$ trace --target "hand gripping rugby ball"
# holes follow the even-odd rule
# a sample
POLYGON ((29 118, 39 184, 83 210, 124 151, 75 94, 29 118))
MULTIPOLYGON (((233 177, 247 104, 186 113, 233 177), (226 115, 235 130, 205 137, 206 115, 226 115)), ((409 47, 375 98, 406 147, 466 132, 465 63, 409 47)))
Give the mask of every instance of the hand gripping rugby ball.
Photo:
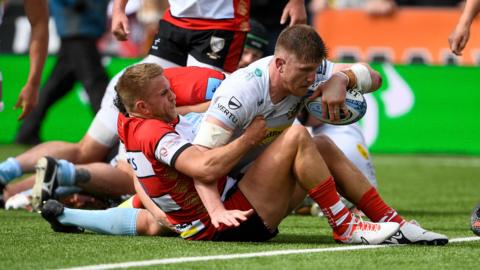
POLYGON ((346 93, 345 105, 351 114, 347 117, 341 109, 340 114, 340 120, 333 122, 330 119, 322 117, 322 113, 323 109, 322 107, 321 96, 313 100, 306 99, 305 104, 306 108, 310 114, 320 121, 326 123, 336 125, 346 125, 354 123, 361 119, 365 115, 367 108, 367 104, 365 99, 363 95, 358 91, 353 89, 348 89, 346 93))

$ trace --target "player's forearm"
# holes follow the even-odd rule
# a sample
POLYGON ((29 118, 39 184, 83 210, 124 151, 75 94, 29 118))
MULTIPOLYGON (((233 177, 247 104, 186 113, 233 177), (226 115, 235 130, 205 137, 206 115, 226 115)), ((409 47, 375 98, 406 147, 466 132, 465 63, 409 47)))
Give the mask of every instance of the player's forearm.
POLYGON ((167 220, 165 212, 162 211, 152 200, 145 191, 143 187, 141 185, 137 177, 133 176, 134 185, 136 193, 146 210, 147 209, 154 217, 154 218, 167 228, 173 229, 171 225, 167 220))
POLYGON ((460 18, 459 23, 462 23, 467 25, 470 26, 472 22, 475 17, 480 11, 480 0, 467 0, 464 10, 460 18))
POLYGON ((208 183, 202 182, 204 181, 199 181, 194 179, 194 184, 198 194, 199 194, 201 200, 210 216, 216 211, 225 209, 220 197, 218 190, 216 181, 208 183))
POLYGON ((128 0, 115 0, 113 4, 113 14, 124 14, 125 12, 125 10, 128 0))
POLYGON ((204 152, 202 162, 199 170, 199 174, 194 177, 196 180, 208 183, 215 181, 219 178, 228 174, 232 169, 249 150, 255 146, 243 135, 228 144, 220 147, 208 150, 204 152))
POLYGON ((48 6, 46 0, 37 1, 29 0, 25 0, 24 5, 27 16, 31 25, 31 37, 29 53, 30 63, 30 68, 28 80, 28 83, 37 88, 40 84, 41 76, 48 50, 48 37, 49 33, 48 28, 48 6))

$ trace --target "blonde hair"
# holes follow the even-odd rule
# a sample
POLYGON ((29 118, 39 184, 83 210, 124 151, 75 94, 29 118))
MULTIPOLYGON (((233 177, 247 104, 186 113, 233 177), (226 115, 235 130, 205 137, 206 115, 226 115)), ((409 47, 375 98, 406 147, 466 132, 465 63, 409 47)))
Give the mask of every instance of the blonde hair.
POLYGON ((117 99, 115 100, 115 104, 121 112, 125 113, 126 112, 132 111, 135 101, 146 96, 151 80, 163 74, 163 68, 157 64, 147 63, 143 63, 128 67, 119 79, 115 87, 117 94, 117 99))
POLYGON ((306 25, 295 25, 285 28, 280 34, 277 40, 275 48, 275 55, 278 55, 282 50, 287 52, 289 54, 293 54, 297 59, 306 63, 319 63, 325 59, 327 55, 327 50, 323 41, 313 27, 306 25))

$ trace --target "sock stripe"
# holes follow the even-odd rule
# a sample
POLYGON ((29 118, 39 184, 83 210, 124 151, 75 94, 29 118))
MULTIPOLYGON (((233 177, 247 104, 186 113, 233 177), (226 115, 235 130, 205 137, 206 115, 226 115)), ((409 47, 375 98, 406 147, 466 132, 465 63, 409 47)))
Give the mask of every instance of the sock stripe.
POLYGON ((333 215, 337 215, 338 214, 343 210, 345 206, 341 200, 340 200, 332 206, 331 205, 330 209, 333 214, 333 215))
POLYGON ((338 219, 336 221, 336 225, 337 227, 343 224, 344 222, 350 214, 348 211, 347 213, 346 213, 338 219))

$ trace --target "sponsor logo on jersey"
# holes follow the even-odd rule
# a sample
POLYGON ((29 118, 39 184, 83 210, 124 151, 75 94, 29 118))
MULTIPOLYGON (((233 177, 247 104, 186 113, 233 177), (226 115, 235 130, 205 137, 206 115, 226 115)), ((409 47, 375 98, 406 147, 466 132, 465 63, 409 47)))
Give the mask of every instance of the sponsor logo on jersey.
POLYGON ((282 126, 273 128, 269 128, 268 127, 267 134, 263 139, 261 143, 262 145, 271 143, 273 141, 279 136, 280 136, 282 132, 290 126, 291 125, 286 125, 282 126))
POLYGON ((128 152, 126 153, 127 157, 127 162, 131 165, 134 170, 137 177, 140 178, 152 176, 156 175, 151 164, 145 155, 141 152, 128 152))
POLYGON ((264 99, 263 98, 258 101, 257 102, 257 106, 259 106, 263 104, 264 103, 264 99))
POLYGON ((231 98, 228 103, 228 107, 233 110, 239 109, 242 105, 239 100, 235 97, 234 96, 232 97, 231 98))
POLYGON ((368 152, 363 145, 359 144, 357 144, 357 149, 361 156, 366 160, 368 160, 369 157, 368 152))
POLYGON ((217 53, 220 52, 225 46, 225 39, 218 37, 212 36, 210 40, 210 46, 211 52, 208 52, 207 55, 210 58, 216 60, 220 58, 221 56, 217 53))
POLYGON ((151 48, 155 50, 158 50, 158 42, 159 44, 161 40, 162 39, 158 38, 154 40, 154 43, 153 43, 151 48))
POLYGON ((238 122, 238 118, 229 111, 226 107, 221 104, 217 103, 217 106, 220 111, 226 115, 228 119, 229 119, 235 124, 239 123, 238 122))
POLYGON ((261 77, 263 73, 262 72, 259 68, 256 68, 254 72, 254 73, 257 77, 261 77))
POLYGON ((193 236, 204 229, 205 225, 199 220, 196 220, 190 223, 176 224, 175 226, 175 230, 179 233, 182 238, 188 238, 193 236))

